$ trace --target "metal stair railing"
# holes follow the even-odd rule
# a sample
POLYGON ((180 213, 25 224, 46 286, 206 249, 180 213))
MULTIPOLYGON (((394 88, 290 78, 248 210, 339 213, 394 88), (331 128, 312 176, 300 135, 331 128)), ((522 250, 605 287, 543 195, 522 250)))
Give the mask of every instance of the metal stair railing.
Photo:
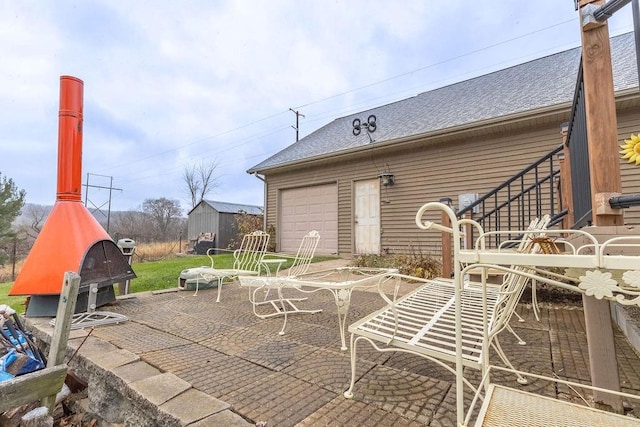
MULTIPOLYGON (((457 212, 457 217, 462 218, 469 213, 473 213, 477 209, 478 213, 473 214, 473 219, 482 225, 483 229, 493 231, 525 229, 532 219, 548 213, 551 217, 551 224, 558 224, 567 211, 562 205, 562 196, 560 184, 560 171, 556 158, 557 154, 563 151, 563 144, 559 146, 506 181, 481 197, 471 204, 457 212)), ((496 235, 491 244, 499 247, 502 240, 516 240, 519 236, 503 235, 496 235)))

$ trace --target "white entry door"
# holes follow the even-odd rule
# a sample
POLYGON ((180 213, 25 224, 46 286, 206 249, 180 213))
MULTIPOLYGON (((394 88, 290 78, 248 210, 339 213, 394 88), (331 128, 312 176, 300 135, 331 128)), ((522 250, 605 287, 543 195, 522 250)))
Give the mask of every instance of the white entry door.
POLYGON ((355 249, 357 254, 380 254, 380 189, 379 180, 375 179, 374 180, 360 181, 355 182, 355 210, 354 214, 355 220, 354 229, 355 233, 355 249))

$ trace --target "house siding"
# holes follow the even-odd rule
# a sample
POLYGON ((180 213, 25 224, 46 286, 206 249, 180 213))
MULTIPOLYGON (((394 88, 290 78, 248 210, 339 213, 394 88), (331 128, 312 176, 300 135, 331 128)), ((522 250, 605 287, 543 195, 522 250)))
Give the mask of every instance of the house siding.
MULTIPOLYGON (((374 143, 369 150, 361 150, 350 155, 292 166, 285 171, 274 171, 267 174, 267 218, 274 226, 278 213, 277 194, 280 189, 336 182, 338 187, 338 251, 341 256, 349 256, 355 252, 353 230, 353 183, 357 180, 376 178, 382 172, 389 171, 395 175, 395 185, 381 188, 381 247, 383 252, 402 253, 413 251, 431 252, 438 250, 440 237, 438 233, 418 232, 414 220, 415 214, 422 204, 449 196, 458 205, 458 194, 478 193, 482 196, 561 144, 560 124, 569 116, 568 111, 551 120, 537 121, 535 127, 510 126, 511 132, 491 132, 481 129, 452 137, 441 143, 418 139, 408 144, 377 148, 374 143)), ((632 133, 640 132, 640 116, 638 108, 619 114, 620 142, 632 133)), ((623 190, 626 194, 640 192, 640 168, 625 163, 621 160, 622 168, 623 190)), ((625 211, 625 223, 640 224, 640 208, 625 211)), ((549 211, 549 206, 544 206, 543 210, 549 211)))
MULTIPOLYGON (((640 134, 640 109, 635 109, 618 115, 619 145, 624 144, 624 139, 629 139, 631 134, 640 134)), ((625 160, 621 158, 621 168, 622 190, 623 194, 633 194, 640 193, 640 167, 629 163, 625 160)), ((640 207, 633 207, 625 210, 624 214, 625 220, 625 224, 632 225, 640 225, 640 207)))

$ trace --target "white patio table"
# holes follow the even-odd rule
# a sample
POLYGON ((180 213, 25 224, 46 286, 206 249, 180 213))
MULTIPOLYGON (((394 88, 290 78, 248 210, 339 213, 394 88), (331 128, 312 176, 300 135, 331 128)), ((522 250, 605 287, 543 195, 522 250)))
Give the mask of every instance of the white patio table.
POLYGON ((341 340, 341 351, 347 351, 345 336, 346 319, 350 305, 352 292, 355 288, 377 287, 389 280, 391 274, 397 273, 397 269, 383 268, 339 267, 335 268, 311 272, 296 276, 239 276, 240 286, 261 287, 265 289, 278 289, 278 298, 270 301, 275 312, 258 316, 266 318, 280 315, 284 315, 284 323, 280 335, 284 334, 288 314, 303 313, 319 313, 321 309, 301 309, 296 306, 295 302, 302 301, 307 298, 294 298, 284 297, 282 292, 283 288, 292 288, 304 293, 312 293, 322 290, 329 291, 334 297, 338 313, 338 324, 341 340))

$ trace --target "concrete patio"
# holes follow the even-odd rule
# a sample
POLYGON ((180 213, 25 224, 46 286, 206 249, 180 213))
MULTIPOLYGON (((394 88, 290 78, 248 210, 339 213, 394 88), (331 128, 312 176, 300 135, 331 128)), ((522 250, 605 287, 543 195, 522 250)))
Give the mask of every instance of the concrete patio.
MULTIPOLYGON (((455 392, 453 375, 425 359, 402 353, 379 353, 365 343, 358 346, 358 379, 353 400, 345 399, 341 393, 347 389, 350 378, 349 352, 341 352, 336 306, 330 293, 323 291, 311 295, 302 305, 324 309, 320 314, 291 316, 284 336, 277 335, 283 320, 279 318, 262 320, 253 315, 247 291, 232 283, 222 290, 222 302, 215 304, 216 289, 200 290, 196 296, 187 291, 137 294, 100 309, 125 314, 130 320, 122 324, 96 327, 87 339, 88 330, 72 330, 68 355, 81 347, 69 366, 89 382, 90 409, 109 422, 131 425, 249 426, 265 420, 268 426, 455 426, 455 392)), ((521 304, 518 311, 526 321, 522 324, 512 319, 512 326, 528 344, 521 347, 510 333, 504 332, 499 336, 504 349, 516 367, 522 370, 583 382, 590 382, 588 350, 582 309, 574 306, 543 306, 540 322, 536 321, 530 307, 521 304)), ((621 331, 616 331, 615 337, 620 379, 624 391, 640 395, 640 359, 621 331)), ((497 382, 580 403, 581 399, 574 390, 536 380, 525 386, 518 386, 513 377, 503 376, 497 382)), ((369 291, 354 291, 347 324, 384 305, 377 293, 369 291)), ((39 337, 46 340, 52 329, 44 319, 29 319, 39 337)), ((478 373, 469 371, 470 378, 478 378, 478 373)))

